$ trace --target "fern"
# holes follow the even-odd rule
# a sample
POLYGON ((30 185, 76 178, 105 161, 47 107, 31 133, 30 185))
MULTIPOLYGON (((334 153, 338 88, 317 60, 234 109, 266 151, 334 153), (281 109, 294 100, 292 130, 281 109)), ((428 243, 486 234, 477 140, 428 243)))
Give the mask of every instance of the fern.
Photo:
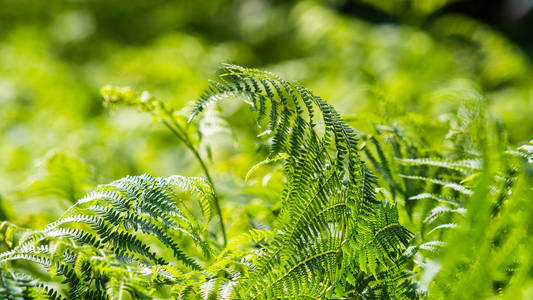
MULTIPOLYGON (((136 105, 158 117, 195 156, 207 179, 176 176, 160 178, 147 175, 129 176, 98 188, 79 200, 58 219, 39 231, 27 230, 6 222, 0 228, 2 240, 0 295, 5 298, 82 299, 141 298, 210 299, 398 299, 460 297, 481 298, 503 290, 516 295, 531 266, 529 258, 517 244, 530 243, 531 222, 523 222, 531 211, 532 151, 530 145, 514 149, 507 146, 497 126, 493 129, 497 138, 477 141, 462 135, 468 131, 454 127, 451 152, 428 148, 422 138, 409 136, 397 126, 376 125, 372 135, 353 130, 329 104, 306 88, 267 72, 227 64, 192 109, 189 124, 210 104, 233 99, 244 101, 256 114, 256 122, 263 132, 258 137, 271 143, 267 157, 249 170, 245 182, 264 164, 281 165, 285 182, 279 201, 280 211, 272 226, 252 226, 250 231, 226 240, 219 201, 207 165, 197 150, 198 143, 190 137, 191 128, 166 105, 147 94, 138 95, 129 89, 107 88, 103 90, 107 103, 136 105), (220 228, 213 227, 213 215, 218 215, 220 228), (477 274, 483 274, 488 279, 481 282, 477 274), (217 238, 222 231, 224 244, 217 238), (409 230, 418 228, 416 236, 409 230), (458 272, 465 278, 456 279, 458 272)), ((464 120, 456 123, 481 128, 486 125, 464 120)))
POLYGON ((37 263, 50 270, 52 277, 61 276, 65 278, 62 283, 69 286, 66 296, 70 298, 90 298, 97 295, 104 297, 126 293, 137 297, 152 293, 150 286, 144 282, 154 270, 160 266, 170 266, 169 262, 181 272, 202 270, 197 259, 183 252, 179 244, 189 240, 197 246, 202 257, 208 259, 213 251, 206 237, 206 223, 200 223, 201 215, 209 221, 204 209, 198 213, 191 212, 177 192, 195 195, 203 208, 212 205, 212 191, 207 183, 200 179, 174 176, 167 179, 157 178, 145 174, 137 177, 128 177, 100 187, 80 200, 56 221, 50 224, 41 232, 28 237, 13 249, 0 255, 0 261, 5 262, 27 260, 37 263), (153 247, 158 240, 157 252, 153 247))
MULTIPOLYGON (((473 143, 463 130, 464 137, 455 132, 452 148, 463 150, 449 152, 432 149, 419 142, 413 147, 414 138, 403 134, 399 129, 389 126, 376 126, 376 136, 364 136, 367 143, 363 148, 367 157, 376 171, 385 194, 396 195, 396 198, 403 198, 406 211, 412 222, 419 222, 420 228, 413 243, 418 251, 415 261, 421 268, 418 284, 418 292, 430 298, 485 298, 491 295, 514 295, 523 297, 528 293, 520 290, 522 285, 526 284, 524 275, 531 266, 529 259, 520 246, 530 242, 526 232, 531 232, 531 224, 522 212, 530 210, 530 205, 524 202, 531 194, 532 189, 530 152, 527 145, 515 150, 507 145, 500 126, 477 125, 494 136, 482 143, 473 143)), ((472 124, 473 119, 463 123, 472 124)))
POLYGON ((228 65, 220 76, 220 80, 213 83, 196 104, 191 119, 210 103, 232 98, 239 98, 250 104, 257 113, 257 123, 267 128, 266 133, 272 137, 272 145, 269 158, 285 155, 284 174, 288 181, 282 194, 282 210, 275 230, 275 234, 253 261, 254 269, 240 293, 257 298, 271 298, 289 294, 296 297, 332 295, 334 291, 339 297, 345 293, 345 274, 349 272, 353 274, 364 273, 373 274, 378 279, 377 273, 399 258, 401 250, 409 241, 411 234, 398 224, 394 214, 395 208, 388 208, 375 200, 373 176, 360 159, 358 153, 358 139, 354 130, 345 123, 330 105, 310 91, 296 84, 285 81, 268 72, 228 65), (359 254, 360 259, 354 260, 353 251, 359 254))
POLYGON ((451 247, 445 246, 438 257, 447 268, 438 273, 429 290, 429 297, 440 299, 444 294, 448 297, 457 297, 459 292, 461 297, 475 298, 486 297, 493 294, 515 295, 519 297, 527 297, 521 286, 524 282, 524 274, 531 271, 531 264, 529 260, 529 254, 524 253, 521 246, 531 241, 530 235, 532 226, 530 216, 525 216, 531 212, 532 178, 530 174, 531 168, 526 159, 519 157, 505 157, 501 160, 496 157, 502 153, 493 148, 491 152, 491 159, 485 158, 482 171, 478 177, 475 190, 465 206, 466 210, 466 215, 458 220, 458 224, 453 235, 444 235, 443 240, 451 247), (450 287, 451 278, 456 278, 455 272, 461 270, 462 277, 450 287), (502 183, 500 177, 510 169, 514 172, 506 176, 508 180, 502 183), (497 163, 506 163, 501 166, 497 163))
MULTIPOLYGON (((417 296, 411 273, 406 268, 415 252, 406 250, 413 235, 400 224, 396 205, 378 197, 375 192, 376 178, 360 158, 358 133, 345 123, 333 107, 309 90, 267 72, 227 64, 218 78, 199 99, 193 109, 189 123, 210 103, 235 98, 248 103, 257 114, 257 124, 266 129, 262 138, 270 137, 272 142, 266 163, 282 162, 286 183, 281 195, 281 211, 272 231, 253 230, 221 249, 209 229, 211 212, 218 204, 210 176, 207 180, 182 177, 156 178, 149 175, 131 176, 100 187, 80 200, 61 217, 41 231, 21 240, 18 246, 0 255, 0 261, 9 268, 24 270, 21 260, 34 263, 49 271, 50 280, 61 278, 61 293, 70 298, 120 298, 127 295, 134 298, 171 296, 180 299, 195 297, 206 299, 266 299, 279 298, 283 299, 358 298, 413 298, 417 296), (194 245, 185 252, 182 245, 194 245), (186 202, 183 194, 192 197, 186 202), (258 249, 249 248, 254 243, 258 249)), ((169 108, 152 98, 138 97, 129 90, 105 89, 106 100, 112 102, 129 102, 162 117, 164 122, 187 146, 194 150, 192 142, 169 108)), ((197 156, 208 176, 208 171, 201 158, 197 156)))

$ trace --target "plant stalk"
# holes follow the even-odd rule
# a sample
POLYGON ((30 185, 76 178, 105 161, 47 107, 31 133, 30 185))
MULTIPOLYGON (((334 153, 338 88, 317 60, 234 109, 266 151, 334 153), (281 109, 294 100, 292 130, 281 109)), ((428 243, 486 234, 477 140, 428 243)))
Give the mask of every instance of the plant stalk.
POLYGON ((224 245, 225 247, 227 244, 227 239, 225 227, 221 210, 219 202, 214 183, 206 165, 204 161, 199 154, 195 147, 193 146, 185 132, 177 122, 173 118, 171 114, 165 109, 164 111, 173 124, 171 124, 166 120, 162 121, 165 126, 191 151, 199 163, 205 175, 207 180, 213 188, 213 198, 215 206, 216 211, 219 218, 220 227, 222 232, 224 245))

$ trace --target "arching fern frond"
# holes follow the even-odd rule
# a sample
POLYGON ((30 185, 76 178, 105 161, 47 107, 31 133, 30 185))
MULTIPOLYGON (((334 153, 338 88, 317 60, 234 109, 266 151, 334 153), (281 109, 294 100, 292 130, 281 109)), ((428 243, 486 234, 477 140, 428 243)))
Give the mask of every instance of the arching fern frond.
POLYGON ((226 64, 219 77, 200 98, 195 106, 190 121, 210 103, 232 98, 240 99, 252 106, 252 110, 257 111, 257 125, 268 128, 263 134, 272 138, 269 158, 275 158, 281 155, 285 157, 283 165, 287 183, 282 194, 282 210, 273 236, 265 247, 253 258, 254 270, 239 288, 239 294, 261 299, 292 296, 296 298, 309 296, 322 297, 335 293, 342 297, 346 284, 345 273, 365 273, 377 275, 381 271, 387 269, 391 262, 400 257, 401 250, 410 240, 411 234, 397 223, 396 208, 384 206, 376 200, 374 192, 374 177, 361 161, 358 152, 358 139, 355 131, 347 125, 333 108, 318 96, 297 84, 286 81, 268 72, 226 64), (343 287, 334 291, 333 285, 343 287))
POLYGON ((197 220, 209 221, 209 216, 204 213, 211 210, 212 200, 212 189, 203 179, 175 176, 166 178, 156 178, 146 174, 140 176, 130 176, 106 185, 102 185, 94 192, 88 194, 74 205, 60 218, 47 226, 44 230, 22 240, 20 245, 7 252, 0 254, 0 262, 4 263, 22 261, 30 261, 50 270, 52 277, 64 277, 62 284, 71 287, 64 293, 70 298, 107 298, 127 294, 134 298, 147 297, 154 292, 148 270, 152 267, 171 266, 182 272, 198 271, 202 269, 197 259, 183 251, 181 243, 193 243, 200 251, 194 254, 208 260, 214 253, 208 240, 207 224, 197 220), (190 201, 183 201, 184 193, 191 195, 199 201, 200 210, 195 212, 190 201))

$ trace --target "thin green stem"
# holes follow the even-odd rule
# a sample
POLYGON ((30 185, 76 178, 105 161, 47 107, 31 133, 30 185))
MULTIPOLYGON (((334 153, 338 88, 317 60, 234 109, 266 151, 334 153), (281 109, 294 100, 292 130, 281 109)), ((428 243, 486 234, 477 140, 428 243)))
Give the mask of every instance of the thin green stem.
MULTIPOLYGON (((173 112, 166 107, 164 103, 157 101, 161 105, 160 107, 162 111, 165 115, 168 120, 163 119, 162 122, 193 154, 199 163, 208 181, 213 189, 213 198, 216 211, 219 218, 220 225, 223 237, 224 245, 225 247, 227 244, 227 239, 225 227, 221 210, 215 187, 214 183, 206 165, 204 161, 190 140, 185 130, 180 125, 173 116, 173 112)), ((144 109, 150 112, 155 115, 157 114, 148 104, 144 102, 140 102, 144 109)))
POLYGON ((165 109, 165 112, 167 116, 172 122, 174 124, 170 124, 166 119, 162 121, 165 126, 191 151, 199 163, 208 181, 213 189, 213 198, 216 211, 219 218, 220 225, 223 237, 224 245, 225 247, 227 244, 227 239, 225 227, 221 210, 214 183, 206 165, 204 161, 196 149, 192 144, 185 132, 172 116, 170 112, 165 109))

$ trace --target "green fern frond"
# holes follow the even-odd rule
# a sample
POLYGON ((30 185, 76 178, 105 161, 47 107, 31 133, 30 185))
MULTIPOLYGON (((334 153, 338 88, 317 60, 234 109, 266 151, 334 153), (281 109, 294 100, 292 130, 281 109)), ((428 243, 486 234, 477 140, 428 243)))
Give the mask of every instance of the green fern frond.
POLYGON ((177 241, 189 239, 201 249, 205 259, 209 259, 213 252, 206 238, 206 224, 199 223, 191 212, 184 213, 186 206, 191 201, 182 201, 180 192, 190 195, 205 206, 212 204, 212 191, 206 182, 200 179, 173 176, 167 179, 153 177, 145 174, 137 177, 130 176, 107 185, 100 186, 95 192, 90 193, 73 206, 60 218, 46 227, 42 232, 31 237, 13 249, 0 255, 0 261, 4 263, 23 260, 34 262, 50 269, 51 275, 64 277, 62 284, 71 286, 66 294, 70 297, 95 297, 100 293, 102 298, 128 295, 134 298, 148 298, 150 293, 142 271, 147 266, 157 266, 168 265, 170 261, 183 263, 184 270, 201 270, 197 260, 186 254, 177 241), (156 252, 152 247, 153 240, 146 237, 153 237, 160 242, 156 252), (165 252, 170 252, 171 256, 165 257, 165 252), (103 290, 97 286, 106 286, 103 290))
POLYGON ((442 159, 424 158, 418 159, 401 159, 398 161, 402 164, 410 166, 431 166, 440 167, 448 169, 457 171, 467 176, 471 175, 472 171, 481 170, 480 161, 476 160, 450 161, 442 159))
POLYGON ((3 270, 0 273, 0 297, 3 299, 11 299, 16 300, 29 299, 27 298, 36 299, 63 300, 66 299, 55 289, 43 284, 37 280, 25 274, 17 274, 3 270))
POLYGON ((288 294, 322 296, 340 279, 343 272, 361 272, 362 268, 376 271, 379 265, 385 264, 385 257, 391 258, 407 244, 411 236, 406 230, 395 222, 390 210, 380 219, 380 205, 374 194, 374 177, 359 158, 357 133, 345 123, 331 106, 310 91, 298 85, 284 80, 268 72, 226 64, 220 76, 200 98, 194 107, 189 122, 210 104, 227 99, 241 99, 252 106, 257 115, 256 120, 259 126, 268 128, 263 134, 272 137, 269 160, 284 156, 284 172, 287 182, 282 195, 282 210, 272 237, 252 261, 254 268, 244 285, 238 287, 239 294, 250 295, 254 298, 267 299, 288 294), (374 245, 369 256, 375 255, 375 259, 361 260, 365 267, 361 267, 358 260, 353 261, 350 247, 342 247, 346 243, 351 243, 361 251, 369 244, 374 245))
POLYGON ((466 195, 472 195, 473 191, 468 188, 464 186, 459 183, 452 182, 448 182, 440 179, 418 176, 400 175, 401 177, 412 180, 418 180, 427 182, 443 186, 443 187, 448 188, 466 195))
POLYGON ((443 205, 442 206, 438 206, 432 209, 430 213, 424 220, 425 223, 430 223, 434 221, 441 215, 445 213, 456 213, 462 215, 466 214, 466 210, 463 208, 453 208, 443 205))
POLYGON ((431 193, 422 193, 409 197, 409 200, 431 199, 436 200, 436 201, 460 207, 464 205, 459 201, 455 199, 451 198, 445 198, 439 195, 431 193))

